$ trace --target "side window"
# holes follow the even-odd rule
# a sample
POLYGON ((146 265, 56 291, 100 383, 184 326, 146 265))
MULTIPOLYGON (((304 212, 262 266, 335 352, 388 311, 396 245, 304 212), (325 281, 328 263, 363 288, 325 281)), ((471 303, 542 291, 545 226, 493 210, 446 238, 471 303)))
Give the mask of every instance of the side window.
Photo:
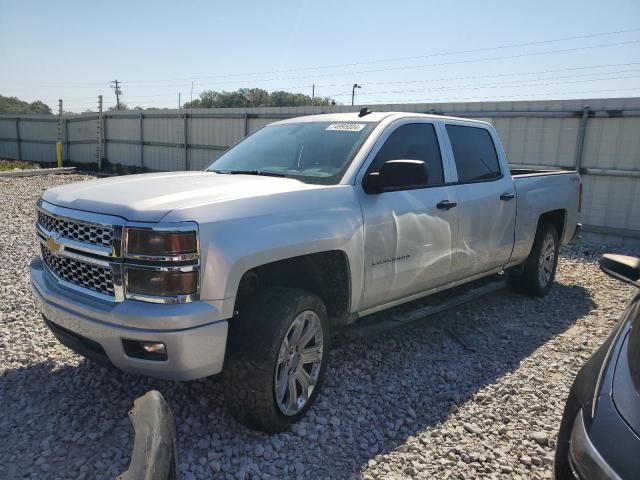
POLYGON ((493 141, 489 132, 482 128, 453 125, 446 125, 447 131, 453 151, 459 182, 473 182, 490 180, 500 178, 501 174, 497 155, 493 141))
POLYGON ((414 123, 400 126, 388 137, 373 161, 371 171, 379 171, 385 162, 400 159, 425 161, 428 171, 428 181, 427 186, 435 186, 444 184, 442 160, 434 125, 425 123, 414 123))

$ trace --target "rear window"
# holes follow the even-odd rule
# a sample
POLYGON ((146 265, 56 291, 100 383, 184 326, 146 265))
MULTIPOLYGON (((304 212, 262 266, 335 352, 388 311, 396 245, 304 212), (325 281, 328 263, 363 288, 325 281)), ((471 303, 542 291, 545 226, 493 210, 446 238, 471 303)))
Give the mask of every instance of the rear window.
POLYGON ((484 181, 500 178, 501 174, 497 155, 493 141, 490 134, 486 129, 481 128, 453 125, 446 125, 447 131, 453 151, 459 182, 464 183, 484 181))

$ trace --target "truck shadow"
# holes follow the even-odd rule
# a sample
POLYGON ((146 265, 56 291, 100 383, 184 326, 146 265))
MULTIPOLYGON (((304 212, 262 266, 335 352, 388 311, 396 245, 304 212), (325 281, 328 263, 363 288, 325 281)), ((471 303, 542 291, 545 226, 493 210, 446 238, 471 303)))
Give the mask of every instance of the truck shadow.
MULTIPOLYGON (((587 290, 579 286, 556 284, 547 298, 534 299, 502 291, 385 334, 357 339, 338 338, 332 350, 325 385, 316 405, 288 432, 270 436, 245 429, 233 421, 223 409, 222 385, 215 379, 178 383, 133 376, 83 360, 76 366, 44 362, 25 368, 8 370, 0 378, 0 396, 3 413, 0 423, 0 478, 22 478, 27 471, 40 471, 39 478, 60 477, 59 472, 77 472, 77 478, 112 478, 127 469, 134 433, 126 414, 135 398, 154 388, 164 394, 176 418, 180 463, 183 478, 357 478, 359 472, 373 457, 393 450, 446 419, 456 407, 469 400, 484 387, 519 367, 520 362, 542 345, 563 332, 595 307, 587 290)), ((80 358, 70 355, 71 363, 80 358)))

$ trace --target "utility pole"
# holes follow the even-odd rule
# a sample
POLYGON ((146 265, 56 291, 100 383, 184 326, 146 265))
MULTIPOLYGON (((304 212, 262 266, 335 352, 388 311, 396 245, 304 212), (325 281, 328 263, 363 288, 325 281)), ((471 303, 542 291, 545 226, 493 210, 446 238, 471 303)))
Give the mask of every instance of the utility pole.
POLYGON ((63 135, 62 128, 63 130, 63 121, 62 117, 63 113, 63 103, 62 99, 59 99, 58 104, 58 128, 57 130, 58 140, 56 144, 56 159, 58 168, 62 167, 63 135))
POLYGON ((179 91, 178 100, 178 110, 180 110, 181 106, 181 94, 179 91))
POLYGON ((116 96, 116 110, 120 110, 119 96, 122 94, 120 87, 121 82, 117 81, 119 80, 115 80, 111 82, 110 82, 116 96))
POLYGON ((312 95, 311 104, 312 108, 314 106, 315 92, 315 84, 313 84, 312 87, 312 95))
POLYGON ((357 84, 358 83, 354 83, 352 90, 352 100, 351 104, 352 106, 354 105, 355 93, 355 89, 358 88, 362 88, 362 86, 357 84))
POLYGON ((102 128, 103 106, 103 99, 102 95, 98 95, 98 112, 96 128, 96 133, 97 137, 96 142, 96 159, 97 167, 98 171, 101 171, 102 157, 102 128))

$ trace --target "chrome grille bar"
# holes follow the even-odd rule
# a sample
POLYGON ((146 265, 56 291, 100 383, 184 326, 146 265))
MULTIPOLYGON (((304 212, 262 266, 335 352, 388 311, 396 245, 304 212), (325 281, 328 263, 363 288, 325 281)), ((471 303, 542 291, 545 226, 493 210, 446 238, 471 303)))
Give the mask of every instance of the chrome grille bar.
POLYGON ((63 217, 56 217, 41 209, 37 212, 38 218, 38 224, 46 231, 59 234, 61 237, 78 242, 105 247, 111 250, 113 243, 113 227, 99 226, 70 220, 63 217))
POLYGON ((41 252, 43 261, 51 272, 57 277, 67 282, 103 295, 115 298, 114 282, 111 267, 84 262, 70 256, 53 253, 44 243, 41 243, 41 252))
POLYGON ((46 238, 55 236, 57 242, 72 249, 101 256, 120 258, 122 249, 122 232, 125 221, 121 218, 108 215, 90 213, 56 206, 40 199, 37 203, 37 221, 36 226, 38 233, 46 238))

